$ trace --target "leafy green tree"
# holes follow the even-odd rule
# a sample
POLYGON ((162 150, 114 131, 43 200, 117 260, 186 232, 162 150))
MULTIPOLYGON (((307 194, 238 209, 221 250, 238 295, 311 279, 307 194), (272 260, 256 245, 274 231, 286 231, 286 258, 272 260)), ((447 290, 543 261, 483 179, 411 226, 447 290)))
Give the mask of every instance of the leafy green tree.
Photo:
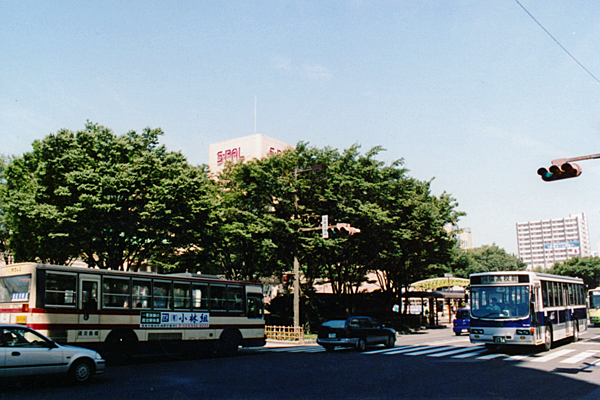
POLYGON ((551 269, 547 270, 546 272, 553 274, 565 276, 576 277, 583 279, 586 286, 590 289, 600 286, 600 258, 596 257, 575 257, 562 262, 556 262, 551 269))
POLYGON ((220 176, 223 187, 220 225, 221 247, 216 252, 228 270, 246 276, 257 274, 262 276, 291 269, 294 255, 298 256, 307 289, 316 281, 331 282, 334 293, 353 293, 365 281, 367 272, 373 270, 383 271, 381 278, 386 290, 392 293, 398 292, 414 278, 427 274, 429 269, 448 261, 453 242, 443 227, 446 223, 456 220, 461 214, 454 210, 456 203, 447 193, 437 197, 430 194, 430 182, 421 182, 407 176, 401 159, 388 166, 375 158, 381 150, 378 146, 361 156, 358 145, 341 152, 331 148, 317 149, 300 142, 295 149, 273 157, 231 166, 220 176), (322 215, 329 215, 330 224, 344 222, 361 229, 361 233, 350 237, 322 239, 319 231, 304 231, 308 228, 318 229, 322 215), (325 169, 313 172, 311 166, 323 164, 325 169))
POLYGON ((202 247, 198 227, 204 226, 209 213, 209 183, 206 170, 190 166, 180 153, 169 152, 157 143, 162 130, 146 128, 141 135, 133 131, 117 137, 109 129, 89 122, 83 130, 76 133, 63 130, 33 143, 33 151, 15 160, 7 171, 7 183, 4 195, 8 223, 12 231, 10 245, 17 260, 37 260, 62 264, 80 257, 91 266, 116 269, 128 268, 134 270, 147 263, 157 266, 173 268, 173 260, 186 265, 175 264, 175 269, 195 268, 197 263, 189 261, 198 257, 202 247))
POLYGON ((509 254, 503 249, 499 248, 495 243, 490 246, 486 245, 478 248, 464 250, 460 249, 456 249, 451 267, 454 275, 456 276, 468 278, 470 274, 479 272, 498 271, 525 270, 527 265, 519 258, 513 255, 509 254))

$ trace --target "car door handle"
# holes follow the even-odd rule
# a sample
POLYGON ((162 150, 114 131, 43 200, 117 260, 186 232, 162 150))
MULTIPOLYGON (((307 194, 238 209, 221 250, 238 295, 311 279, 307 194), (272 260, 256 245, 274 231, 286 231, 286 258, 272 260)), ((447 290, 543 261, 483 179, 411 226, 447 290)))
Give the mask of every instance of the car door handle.
POLYGON ((14 351, 10 354, 13 356, 20 356, 21 354, 20 352, 14 351))

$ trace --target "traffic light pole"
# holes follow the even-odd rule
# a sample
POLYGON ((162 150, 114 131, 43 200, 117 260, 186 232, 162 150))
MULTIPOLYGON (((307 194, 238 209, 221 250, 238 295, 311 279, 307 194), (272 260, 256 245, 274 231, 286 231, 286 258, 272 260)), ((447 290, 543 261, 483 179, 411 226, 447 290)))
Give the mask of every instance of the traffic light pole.
POLYGON ((598 159, 600 158, 600 154, 592 154, 594 155, 581 156, 577 157, 567 158, 552 160, 552 165, 560 166, 565 163, 568 162, 582 161, 583 160, 598 159))

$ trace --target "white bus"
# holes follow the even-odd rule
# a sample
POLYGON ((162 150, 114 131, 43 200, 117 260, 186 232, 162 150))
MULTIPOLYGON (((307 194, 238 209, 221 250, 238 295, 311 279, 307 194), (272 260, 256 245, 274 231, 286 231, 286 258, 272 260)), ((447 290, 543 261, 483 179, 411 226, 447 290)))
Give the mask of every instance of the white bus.
POLYGON ((471 308, 470 339, 472 343, 485 343, 487 347, 492 348, 502 344, 511 345, 543 345, 545 350, 549 350, 555 341, 567 338, 577 342, 580 332, 587 330, 586 291, 582 279, 524 271, 503 271, 497 272, 478 273, 470 275, 470 304, 471 308))
POLYGON ((97 349, 108 359, 126 359, 137 353, 160 351, 214 350, 226 355, 235 353, 239 346, 261 346, 265 344, 265 330, 262 285, 257 283, 224 280, 217 277, 194 274, 164 274, 140 273, 28 263, 20 263, 0 267, 0 323, 23 324, 39 331, 57 342, 97 349))

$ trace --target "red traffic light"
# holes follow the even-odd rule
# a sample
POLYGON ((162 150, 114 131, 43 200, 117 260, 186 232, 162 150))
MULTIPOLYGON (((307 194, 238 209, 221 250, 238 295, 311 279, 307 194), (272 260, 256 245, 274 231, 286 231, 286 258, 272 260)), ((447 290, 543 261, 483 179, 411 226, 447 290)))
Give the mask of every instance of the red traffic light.
POLYGON ((576 177, 581 174, 581 168, 576 164, 572 164, 566 162, 559 166, 557 165, 552 165, 549 169, 543 168, 538 169, 537 173, 541 176, 544 181, 551 181, 569 178, 576 177))

